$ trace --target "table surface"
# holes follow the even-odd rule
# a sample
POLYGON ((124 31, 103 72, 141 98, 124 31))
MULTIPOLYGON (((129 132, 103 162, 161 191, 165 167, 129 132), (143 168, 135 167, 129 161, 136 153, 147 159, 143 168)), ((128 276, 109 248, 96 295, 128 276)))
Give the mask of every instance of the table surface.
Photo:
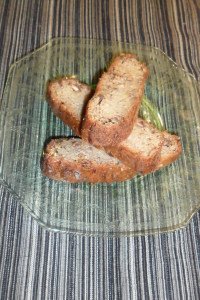
MULTIPOLYGON (((24 210, 4 186, 0 186, 0 299, 199 299, 200 295, 200 213, 196 214, 186 228, 172 233, 149 236, 126 238, 108 238, 79 236, 72 234, 56 233, 50 232, 41 227, 24 210)), ((40 0, 0 0, 0 99, 2 96, 3 90, 10 65, 17 59, 50 40, 52 37, 73 36, 125 41, 155 46, 161 49, 186 70, 200 79, 200 0, 171 0, 167 1, 151 0, 40 0)))

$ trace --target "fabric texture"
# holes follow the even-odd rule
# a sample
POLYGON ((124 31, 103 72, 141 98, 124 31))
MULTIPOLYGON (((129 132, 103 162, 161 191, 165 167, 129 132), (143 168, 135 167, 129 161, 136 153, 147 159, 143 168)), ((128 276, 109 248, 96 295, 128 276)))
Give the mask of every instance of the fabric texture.
MULTIPOLYGON (((178 299, 200 299, 200 212, 194 216, 186 228, 167 234, 126 238, 114 238, 86 237, 79 235, 50 232, 39 226, 24 210, 4 186, 0 186, 0 299, 178 299)), ((200 28, 199 24, 200 16, 200 6, 198 0, 172 0, 166 1, 152 0, 101 0, 97 1, 93 0, 0 0, 0 98, 2 98, 3 90, 10 65, 17 59, 47 42, 53 37, 66 36, 75 36, 113 40, 118 40, 149 45, 160 48, 187 71, 193 74, 196 78, 200 78, 200 28)))

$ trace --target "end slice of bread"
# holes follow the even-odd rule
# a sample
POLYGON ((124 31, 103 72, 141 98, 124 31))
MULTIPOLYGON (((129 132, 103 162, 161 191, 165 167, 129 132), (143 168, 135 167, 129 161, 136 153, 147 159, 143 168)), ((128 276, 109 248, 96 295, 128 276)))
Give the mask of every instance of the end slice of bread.
POLYGON ((72 183, 79 182, 92 182, 90 183, 106 182, 108 183, 122 181, 132 178, 135 175, 135 171, 121 163, 118 159, 111 157, 106 153, 102 150, 96 148, 84 141, 78 138, 72 138, 68 139, 66 138, 64 139, 54 139, 50 141, 45 150, 42 162, 42 171, 44 175, 56 180, 68 181, 72 183))
POLYGON ((114 59, 106 72, 101 77, 97 85, 95 93, 88 103, 86 109, 81 136, 85 140, 97 147, 104 147, 115 146, 127 138, 130 134, 137 117, 144 90, 145 82, 148 76, 148 69, 143 63, 139 62, 134 54, 121 54, 114 59))
POLYGON ((91 97, 93 93, 92 89, 87 85, 82 83, 78 80, 74 78, 66 77, 61 78, 53 80, 48 83, 47 90, 47 100, 53 111, 55 115, 61 119, 65 124, 70 126, 76 135, 80 136, 80 129, 85 107, 87 102, 91 97))

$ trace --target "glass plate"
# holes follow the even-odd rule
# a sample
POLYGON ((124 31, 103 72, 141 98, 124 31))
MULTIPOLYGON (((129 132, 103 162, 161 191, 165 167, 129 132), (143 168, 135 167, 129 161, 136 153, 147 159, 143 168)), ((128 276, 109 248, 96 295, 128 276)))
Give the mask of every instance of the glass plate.
POLYGON ((4 93, 1 109, 1 129, 0 136, 1 158, 1 183, 7 186, 25 208, 41 224, 50 229, 85 234, 125 236, 169 231, 184 226, 200 205, 200 186, 199 182, 200 174, 200 88, 198 83, 195 79, 180 68, 160 50, 150 47, 125 43, 77 38, 61 38, 52 40, 44 46, 15 63, 10 69, 4 93), (46 83, 50 78, 65 74, 76 74, 80 80, 90 84, 96 83, 100 74, 114 54, 125 51, 136 53, 141 61, 145 61, 150 71, 150 76, 146 87, 145 94, 159 110, 166 128, 171 132, 177 133, 181 138, 183 146, 183 153, 179 160, 168 167, 144 177, 136 177, 126 182, 109 184, 73 184, 53 181, 41 175, 40 160, 45 140, 52 136, 67 135, 73 134, 59 119, 55 117, 45 100, 46 83))

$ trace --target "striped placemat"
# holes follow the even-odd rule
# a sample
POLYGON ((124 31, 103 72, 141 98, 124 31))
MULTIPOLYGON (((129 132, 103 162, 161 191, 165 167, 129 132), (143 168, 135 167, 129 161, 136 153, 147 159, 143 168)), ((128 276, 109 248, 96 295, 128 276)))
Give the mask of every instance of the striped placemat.
MULTIPOLYGON (((49 232, 39 226, 22 208, 12 196, 7 189, 1 186, 0 191, 0 299, 182 299, 200 299, 200 213, 196 214, 188 226, 184 229, 171 233, 152 236, 129 238, 111 238, 89 237, 67 234, 49 232)), ((185 69, 196 77, 200 78, 200 29, 199 25, 200 11, 200 5, 198 0, 172 0, 166 1, 152 0, 44 0, 0 0, 0 98, 2 94, 9 67, 12 62, 45 43, 52 37, 65 36, 74 36, 126 41, 154 46, 160 48, 185 69)))

